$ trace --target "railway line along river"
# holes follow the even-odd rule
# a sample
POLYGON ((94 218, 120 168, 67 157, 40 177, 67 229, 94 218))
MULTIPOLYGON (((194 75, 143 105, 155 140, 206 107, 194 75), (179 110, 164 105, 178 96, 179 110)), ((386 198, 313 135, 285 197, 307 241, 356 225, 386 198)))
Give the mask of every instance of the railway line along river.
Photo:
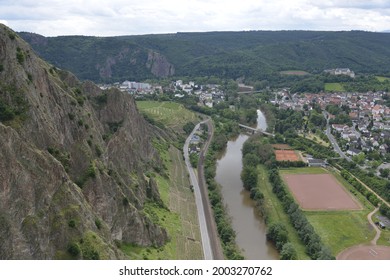
MULTIPOLYGON (((232 221, 232 226, 236 233, 236 242, 246 259, 267 260, 271 260, 278 259, 278 253, 272 244, 266 240, 266 229, 265 224, 262 218, 257 212, 255 208, 255 202, 251 199, 248 191, 244 189, 240 176, 242 169, 242 146, 249 136, 241 133, 238 137, 229 141, 226 148, 217 161, 216 178, 217 183, 221 185, 221 189, 222 197, 232 221)), ((265 130, 267 127, 265 116, 259 109, 258 111, 257 128, 265 130)))

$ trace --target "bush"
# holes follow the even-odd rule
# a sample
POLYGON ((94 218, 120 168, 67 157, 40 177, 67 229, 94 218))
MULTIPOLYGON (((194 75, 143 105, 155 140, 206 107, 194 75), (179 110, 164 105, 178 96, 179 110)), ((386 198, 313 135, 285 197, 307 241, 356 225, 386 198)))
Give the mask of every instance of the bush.
POLYGON ((78 257, 80 254, 81 250, 78 244, 73 242, 69 244, 67 250, 69 254, 73 257, 78 257))
POLYGON ((95 99, 95 100, 97 104, 102 106, 106 104, 107 104, 107 93, 104 93, 104 94, 96 96, 95 99))
POLYGON ((190 134, 194 128, 195 126, 195 124, 191 122, 187 122, 183 127, 183 130, 187 133, 185 134, 190 134))
POLYGON ((282 223, 275 223, 270 226, 267 233, 267 239, 273 242, 278 250, 281 251, 284 245, 287 243, 288 239, 288 233, 285 227, 282 223))
POLYGON ((17 61, 20 63, 18 64, 23 64, 25 57, 23 52, 18 46, 16 55, 17 61))
POLYGON ((91 162, 87 170, 86 175, 87 177, 92 178, 96 178, 96 168, 93 162, 91 162))
POLYGON ((102 223, 100 219, 96 218, 95 220, 95 224, 98 229, 100 230, 102 227, 102 223))
POLYGON ((72 113, 68 113, 68 116, 71 121, 73 121, 75 117, 76 116, 72 113))
POLYGON ((72 228, 75 228, 76 224, 75 220, 71 219, 73 220, 71 220, 68 222, 68 226, 72 228))
POLYGON ((283 260, 296 260, 297 258, 297 253, 295 249, 291 243, 285 243, 282 248, 280 252, 280 259, 283 260))

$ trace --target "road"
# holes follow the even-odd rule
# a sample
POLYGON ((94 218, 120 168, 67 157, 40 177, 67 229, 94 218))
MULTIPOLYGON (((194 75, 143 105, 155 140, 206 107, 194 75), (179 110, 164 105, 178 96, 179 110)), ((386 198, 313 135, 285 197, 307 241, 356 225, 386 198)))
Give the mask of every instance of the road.
POLYGON ((337 153, 341 156, 340 157, 345 159, 348 161, 352 161, 352 159, 345 154, 341 149, 339 146, 337 141, 333 135, 332 135, 329 123, 328 113, 327 112, 323 112, 323 114, 327 122, 325 133, 334 149, 336 153, 337 153))
POLYGON ((369 222, 376 232, 376 234, 374 238, 371 242, 372 245, 377 245, 377 241, 379 240, 381 233, 381 232, 378 227, 373 221, 372 218, 373 214, 379 210, 379 208, 375 208, 371 213, 369 213, 367 217, 369 222))
POLYGON ((205 182, 204 173, 204 155, 205 155, 213 137, 214 129, 210 120, 210 119, 197 124, 194 129, 186 140, 183 150, 186 164, 190 176, 190 180, 193 187, 196 202, 202 242, 204 257, 207 260, 220 259, 224 259, 223 252, 218 235, 213 215, 208 196, 207 185, 205 182), (190 140, 195 132, 202 123, 206 123, 208 127, 208 137, 200 152, 198 164, 198 178, 195 174, 195 172, 190 163, 188 149, 190 140))

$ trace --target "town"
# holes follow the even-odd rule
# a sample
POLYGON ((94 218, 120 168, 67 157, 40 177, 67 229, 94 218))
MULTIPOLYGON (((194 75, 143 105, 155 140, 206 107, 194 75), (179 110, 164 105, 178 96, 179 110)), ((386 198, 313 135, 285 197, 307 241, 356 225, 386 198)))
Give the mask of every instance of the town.
POLYGON ((384 92, 350 93, 341 92, 343 93, 296 94, 291 94, 287 89, 275 92, 275 99, 272 103, 284 109, 290 109, 298 111, 303 111, 307 114, 316 106, 320 107, 328 121, 332 135, 336 137, 338 144, 341 148, 346 158, 350 160, 352 158, 358 163, 362 164, 366 163, 364 155, 365 152, 374 155, 371 167, 377 167, 378 171, 388 169, 390 165, 385 162, 390 160, 388 155, 390 151, 389 143, 390 135, 390 109, 384 103, 384 97, 388 94, 384 92), (333 114, 329 111, 333 108, 337 108, 337 114, 333 114), (346 116, 340 122, 340 114, 346 116))
POLYGON ((135 96, 135 98, 144 96, 150 94, 160 94, 168 92, 166 91, 171 91, 174 93, 174 97, 178 99, 182 98, 186 95, 196 95, 199 99, 199 104, 212 108, 214 104, 217 104, 225 100, 225 93, 220 89, 220 85, 214 84, 200 85, 196 85, 195 82, 190 81, 187 85, 181 80, 176 81, 172 82, 168 88, 164 88, 160 85, 152 85, 148 83, 143 83, 126 81, 122 83, 106 84, 100 86, 101 89, 117 88, 123 92, 126 92, 135 96))

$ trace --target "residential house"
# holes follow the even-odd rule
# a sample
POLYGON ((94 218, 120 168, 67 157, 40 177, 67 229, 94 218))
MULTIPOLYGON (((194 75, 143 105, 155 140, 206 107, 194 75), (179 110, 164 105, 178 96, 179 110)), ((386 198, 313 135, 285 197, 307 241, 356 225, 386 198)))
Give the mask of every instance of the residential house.
POLYGON ((353 156, 360 154, 362 151, 359 150, 354 148, 350 148, 347 152, 348 155, 353 156))

